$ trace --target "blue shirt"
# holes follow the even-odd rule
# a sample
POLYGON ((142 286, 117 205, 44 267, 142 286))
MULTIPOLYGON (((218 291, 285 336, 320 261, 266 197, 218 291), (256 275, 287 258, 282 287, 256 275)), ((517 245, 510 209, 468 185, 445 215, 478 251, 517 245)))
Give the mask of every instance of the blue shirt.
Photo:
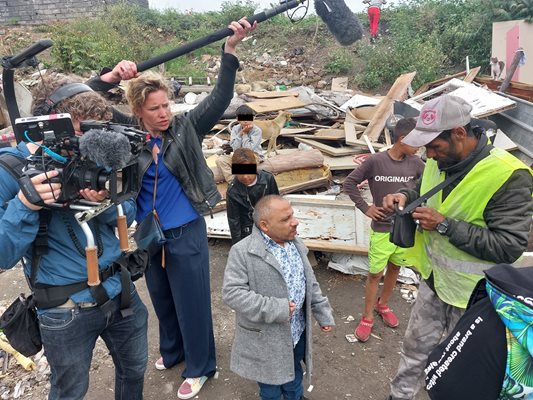
MULTIPOLYGON (((36 280, 37 283, 52 285, 66 285, 87 280, 86 260, 84 252, 80 253, 77 249, 76 244, 85 249, 87 241, 81 227, 74 217, 74 211, 53 209, 51 213, 51 219, 48 225, 48 253, 42 256, 36 280)), ((0 268, 11 268, 24 256, 26 263, 25 274, 30 275, 32 244, 39 229, 39 213, 28 208, 20 201, 17 195, 19 188, 18 183, 5 169, 0 167, 0 255, 0 268)), ((98 259, 99 269, 103 270, 120 256, 119 242, 115 234, 117 211, 116 207, 112 206, 89 223, 92 233, 101 245, 101 254, 98 259), (100 235, 96 234, 94 222, 98 223, 100 235)), ((109 297, 113 298, 121 292, 120 275, 116 274, 102 283, 109 297)), ((131 199, 122 204, 129 225, 133 220, 136 209, 135 200, 131 199)), ((74 302, 96 302, 89 292, 89 288, 70 296, 74 302)), ((25 143, 21 141, 15 149, 2 150, 24 158, 30 155, 25 143)))
MULTIPOLYGON (((163 231, 181 226, 196 219, 200 216, 189 200, 177 178, 168 170, 163 161, 161 150, 158 154, 158 176, 156 192, 156 203, 155 208, 159 217, 163 231)), ((156 168, 156 164, 153 161, 143 176, 141 189, 137 199, 137 210, 136 221, 140 223, 152 209, 153 201, 153 194, 156 168)), ((150 144, 152 148, 156 144, 161 149, 162 147, 162 137, 151 137, 150 144)))
POLYGON ((285 246, 282 247, 274 241, 263 232, 261 232, 268 251, 273 254, 280 266, 282 271, 283 277, 287 285, 290 300, 295 304, 295 310, 291 318, 291 331, 294 347, 297 344, 303 331, 305 330, 305 311, 303 307, 305 301, 306 291, 306 281, 302 259, 295 245, 292 241, 285 242, 285 246))

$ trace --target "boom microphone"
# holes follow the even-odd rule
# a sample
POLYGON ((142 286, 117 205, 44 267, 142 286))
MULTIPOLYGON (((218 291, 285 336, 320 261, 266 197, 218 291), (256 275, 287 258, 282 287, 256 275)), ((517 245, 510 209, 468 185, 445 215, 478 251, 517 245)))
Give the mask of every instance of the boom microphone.
POLYGON ((99 129, 90 129, 82 135, 79 141, 79 148, 82 155, 95 163, 99 166, 110 168, 114 170, 118 170, 126 166, 131 158, 130 143, 127 137, 121 133, 99 129))
POLYGON ((343 0, 315 0, 315 9, 317 14, 324 22, 337 41, 342 45, 347 46, 352 44, 356 41, 361 39, 363 34, 363 29, 359 20, 355 14, 350 10, 343 0))

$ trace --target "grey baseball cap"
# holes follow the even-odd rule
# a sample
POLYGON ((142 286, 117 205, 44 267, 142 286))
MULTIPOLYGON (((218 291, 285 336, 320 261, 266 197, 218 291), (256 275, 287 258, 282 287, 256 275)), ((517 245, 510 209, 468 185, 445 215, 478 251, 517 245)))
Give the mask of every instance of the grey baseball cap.
POLYGON ((452 95, 446 94, 425 103, 421 110, 415 128, 402 141, 402 143, 415 147, 425 146, 446 130, 466 126, 471 120, 471 112, 473 107, 463 99, 452 95))

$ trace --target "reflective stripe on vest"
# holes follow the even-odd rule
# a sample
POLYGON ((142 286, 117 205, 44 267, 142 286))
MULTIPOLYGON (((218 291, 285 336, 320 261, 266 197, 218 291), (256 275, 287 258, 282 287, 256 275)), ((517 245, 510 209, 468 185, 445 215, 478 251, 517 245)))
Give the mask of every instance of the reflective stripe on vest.
MULTIPOLYGON (((425 279, 433 272, 435 289, 440 299, 448 304, 465 309, 472 290, 478 281, 482 278, 484 270, 494 265, 495 263, 477 258, 459 249, 449 242, 448 237, 440 235, 435 231, 425 231, 417 234, 416 250, 418 254, 417 263, 421 273, 425 279)), ((502 149, 495 148, 490 151, 489 155, 477 163, 472 169, 457 185, 442 203, 442 190, 427 201, 427 206, 435 209, 441 214, 452 219, 465 222, 482 227, 486 227, 483 214, 487 204, 493 196, 509 178, 513 172, 519 169, 529 169, 522 162, 502 149)), ((445 179, 445 174, 439 170, 436 162, 431 159, 427 161, 422 180, 421 193, 425 193, 445 179)))

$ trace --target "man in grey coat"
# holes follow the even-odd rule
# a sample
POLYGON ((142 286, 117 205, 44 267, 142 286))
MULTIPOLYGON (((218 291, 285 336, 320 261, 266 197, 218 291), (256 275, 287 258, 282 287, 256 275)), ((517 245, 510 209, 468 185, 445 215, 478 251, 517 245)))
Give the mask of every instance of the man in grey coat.
POLYGON ((307 258, 308 250, 300 239, 296 237, 298 221, 289 202, 277 194, 263 197, 255 206, 253 233, 233 246, 230 251, 223 283, 223 301, 236 311, 236 326, 230 368, 238 375, 258 382, 261 400, 294 400, 303 399, 303 370, 300 362, 305 361, 309 384, 312 376, 312 349, 311 314, 315 317, 324 332, 331 332, 334 321, 328 299, 323 296, 307 258))

